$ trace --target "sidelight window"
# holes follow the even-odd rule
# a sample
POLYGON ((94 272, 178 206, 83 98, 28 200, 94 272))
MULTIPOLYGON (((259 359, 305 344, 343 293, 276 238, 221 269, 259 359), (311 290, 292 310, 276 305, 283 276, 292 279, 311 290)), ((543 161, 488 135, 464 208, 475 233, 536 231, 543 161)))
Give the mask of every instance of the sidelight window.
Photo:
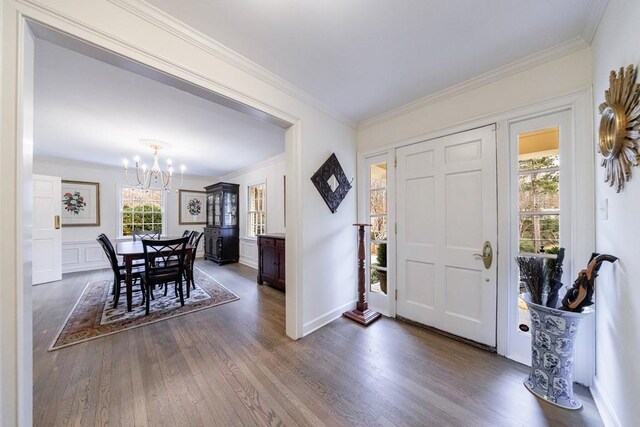
POLYGON ((369 194, 370 238, 369 262, 370 268, 370 292, 381 292, 386 294, 387 290, 387 233, 388 228, 387 201, 387 163, 383 162, 370 165, 369 170, 369 194))

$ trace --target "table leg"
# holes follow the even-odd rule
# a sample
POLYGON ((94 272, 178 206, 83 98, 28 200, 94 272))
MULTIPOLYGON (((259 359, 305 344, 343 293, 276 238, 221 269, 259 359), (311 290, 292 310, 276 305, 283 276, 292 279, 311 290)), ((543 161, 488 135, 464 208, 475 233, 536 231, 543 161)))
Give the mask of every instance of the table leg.
POLYGON ((126 293, 127 307, 127 311, 132 311, 132 267, 133 261, 131 257, 124 257, 125 263, 125 273, 126 293))

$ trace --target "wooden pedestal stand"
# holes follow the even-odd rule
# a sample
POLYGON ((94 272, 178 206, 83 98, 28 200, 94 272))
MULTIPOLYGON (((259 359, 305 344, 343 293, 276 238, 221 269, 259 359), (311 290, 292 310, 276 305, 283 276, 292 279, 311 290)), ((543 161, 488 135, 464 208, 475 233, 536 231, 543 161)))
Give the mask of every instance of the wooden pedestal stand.
POLYGON ((379 319, 381 315, 380 313, 369 309, 366 299, 365 288, 365 273, 364 262, 365 258, 364 237, 364 226, 370 226, 370 224, 352 224, 358 227, 358 299, 355 309, 343 313, 344 316, 362 325, 367 326, 379 319))

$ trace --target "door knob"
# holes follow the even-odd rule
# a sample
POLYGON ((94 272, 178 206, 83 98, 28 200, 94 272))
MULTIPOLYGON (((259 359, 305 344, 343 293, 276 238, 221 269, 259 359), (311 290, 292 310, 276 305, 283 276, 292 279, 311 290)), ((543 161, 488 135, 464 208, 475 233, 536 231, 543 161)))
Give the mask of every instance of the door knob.
POLYGON ((482 258, 485 268, 485 269, 489 269, 490 268, 492 264, 493 256, 492 246, 490 242, 489 241, 485 241, 483 246, 482 253, 477 253, 473 254, 473 256, 477 256, 482 258))

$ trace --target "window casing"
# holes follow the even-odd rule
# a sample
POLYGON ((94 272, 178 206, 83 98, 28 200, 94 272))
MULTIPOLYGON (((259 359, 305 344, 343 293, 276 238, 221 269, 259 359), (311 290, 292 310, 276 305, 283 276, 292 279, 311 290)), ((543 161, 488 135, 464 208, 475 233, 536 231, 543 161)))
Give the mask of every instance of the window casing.
POLYGON ((266 198, 266 186, 264 182, 259 184, 248 186, 247 221, 247 237, 255 237, 266 232, 266 210, 265 206, 266 198))
POLYGON ((120 192, 120 201, 119 232, 120 236, 131 236, 134 230, 142 230, 147 231, 160 230, 161 234, 165 234, 166 226, 165 203, 165 191, 158 189, 142 189, 123 186, 120 192))

